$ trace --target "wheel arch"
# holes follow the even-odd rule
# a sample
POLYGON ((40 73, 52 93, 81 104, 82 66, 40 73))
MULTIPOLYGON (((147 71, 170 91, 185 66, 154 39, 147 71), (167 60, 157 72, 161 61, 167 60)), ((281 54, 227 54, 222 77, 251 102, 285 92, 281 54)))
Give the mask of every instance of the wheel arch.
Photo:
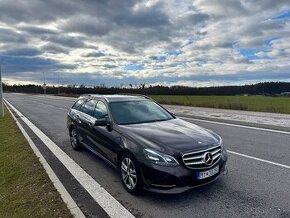
POLYGON ((117 167, 119 171, 119 163, 120 159, 125 153, 129 153, 131 155, 136 159, 135 155, 128 149, 126 148, 124 148, 120 150, 117 155, 117 167))
POLYGON ((68 130, 69 128, 69 136, 71 136, 71 132, 74 127, 75 129, 75 125, 74 124, 70 124, 68 130))

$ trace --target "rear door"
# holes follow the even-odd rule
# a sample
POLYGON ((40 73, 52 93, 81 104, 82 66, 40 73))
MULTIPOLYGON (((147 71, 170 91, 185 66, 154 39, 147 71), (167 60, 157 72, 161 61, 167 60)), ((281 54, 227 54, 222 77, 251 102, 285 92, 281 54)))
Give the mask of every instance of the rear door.
POLYGON ((80 136, 80 141, 86 145, 90 147, 92 147, 91 143, 90 145, 90 140, 88 140, 88 136, 91 134, 91 130, 93 126, 95 119, 92 115, 93 115, 95 107, 97 103, 97 101, 92 99, 85 102, 80 109, 77 116, 78 120, 77 119, 78 125, 77 129, 80 136))
POLYGON ((77 130, 79 134, 79 139, 82 143, 82 135, 80 133, 80 129, 81 121, 80 119, 81 113, 80 111, 82 107, 85 102, 85 99, 81 99, 77 101, 76 101, 69 112, 68 117, 68 126, 69 126, 73 125, 77 130))

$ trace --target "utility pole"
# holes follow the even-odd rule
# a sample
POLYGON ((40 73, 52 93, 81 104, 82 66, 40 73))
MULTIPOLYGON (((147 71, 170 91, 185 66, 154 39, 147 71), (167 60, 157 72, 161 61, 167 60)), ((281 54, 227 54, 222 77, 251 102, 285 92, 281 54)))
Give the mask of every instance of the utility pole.
POLYGON ((57 76, 58 74, 58 96, 60 93, 60 72, 58 72, 57 76))
POLYGON ((2 66, 0 63, 0 117, 4 117, 4 113, 3 98, 3 92, 2 77, 2 66))
POLYGON ((44 95, 46 95, 46 88, 45 77, 45 73, 43 71, 43 83, 44 81, 43 85, 44 95))

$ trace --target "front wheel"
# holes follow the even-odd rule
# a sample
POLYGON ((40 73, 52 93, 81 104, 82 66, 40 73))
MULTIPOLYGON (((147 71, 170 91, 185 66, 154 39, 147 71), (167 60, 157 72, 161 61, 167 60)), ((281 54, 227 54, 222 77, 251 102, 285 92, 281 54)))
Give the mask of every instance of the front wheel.
POLYGON ((126 190, 128 192, 133 195, 137 195, 141 193, 143 190, 143 180, 141 175, 141 171, 137 161, 134 156, 128 153, 126 153, 120 158, 119 165, 119 172, 120 176, 123 186, 126 190))
POLYGON ((77 130, 73 127, 72 126, 70 133, 70 141, 71 145, 74 150, 80 150, 81 148, 81 146, 79 142, 78 134, 77 130))

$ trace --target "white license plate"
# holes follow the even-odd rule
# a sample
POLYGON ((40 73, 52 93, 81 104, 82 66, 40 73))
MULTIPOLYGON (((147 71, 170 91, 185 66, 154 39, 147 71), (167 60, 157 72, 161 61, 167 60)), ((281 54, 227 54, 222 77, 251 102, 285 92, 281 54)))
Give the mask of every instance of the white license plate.
POLYGON ((201 172, 197 172, 197 180, 201 180, 212 176, 218 173, 219 171, 219 166, 216 166, 216 167, 206 171, 201 172))

